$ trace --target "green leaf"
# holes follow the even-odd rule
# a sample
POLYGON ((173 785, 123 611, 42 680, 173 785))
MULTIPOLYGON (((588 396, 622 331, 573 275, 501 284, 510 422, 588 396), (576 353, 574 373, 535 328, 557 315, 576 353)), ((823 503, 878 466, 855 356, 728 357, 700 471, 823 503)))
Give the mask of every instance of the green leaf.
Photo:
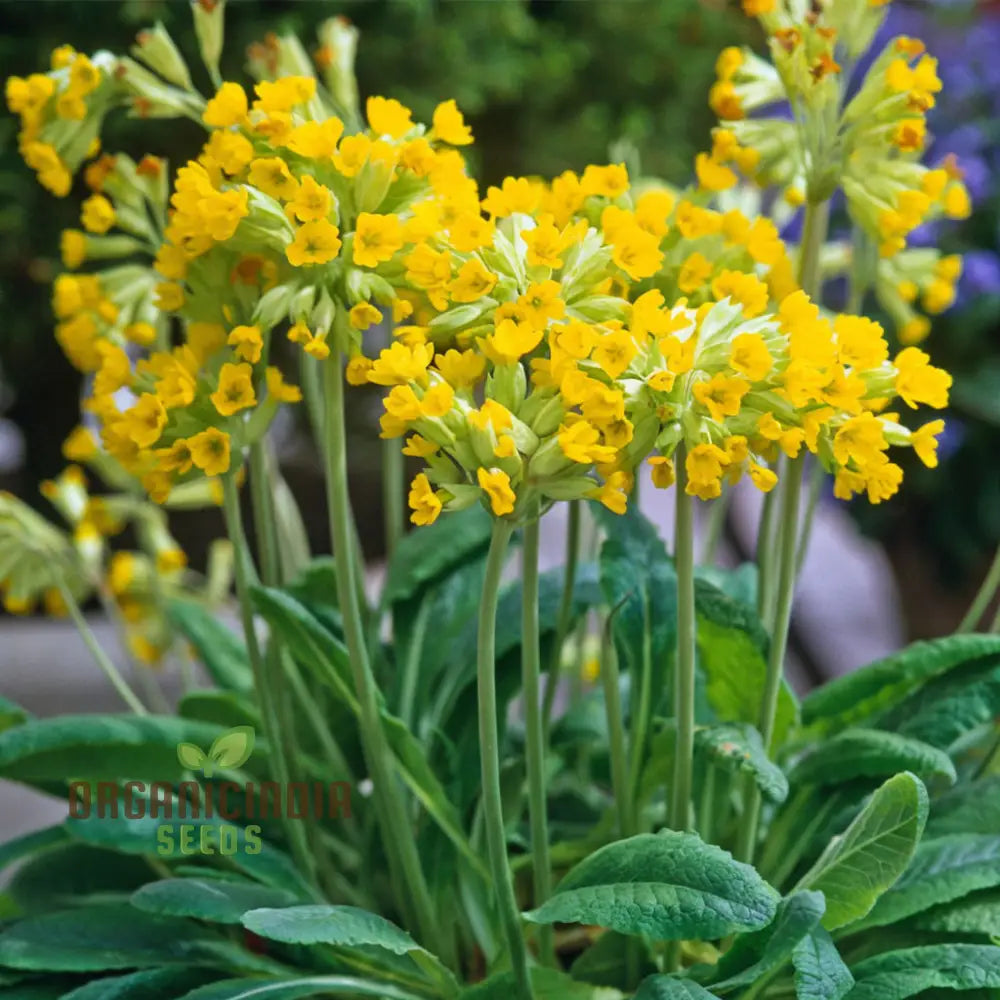
POLYGON ((842 1000, 851 990, 855 981, 851 972, 841 957, 828 931, 821 927, 816 927, 801 941, 797 944, 792 954, 795 988, 797 1000, 842 1000))
POLYGON ((658 940, 715 939, 740 930, 756 929, 766 925, 774 917, 778 895, 749 865, 734 861, 728 853, 689 834, 665 830, 659 834, 643 834, 604 846, 573 868, 542 906, 524 916, 535 923, 581 923, 611 928, 624 934, 644 934, 658 940))
POLYGON ((952 783, 956 780, 955 768, 949 756, 935 746, 891 732, 861 728, 845 730, 820 744, 816 750, 797 764, 792 774, 794 784, 838 785, 860 777, 873 778, 886 778, 904 771, 910 771, 925 780, 942 776, 952 783))
POLYGON ((219 735, 213 742, 209 751, 208 756, 221 767, 229 769, 238 768, 248 760, 253 750, 255 739, 254 729, 249 726, 238 726, 219 735))
POLYGON ((749 985, 784 965, 791 957, 795 948, 817 927, 824 914, 825 902, 821 892, 802 891, 794 893, 780 903, 774 921, 763 929, 747 935, 740 935, 719 962, 713 982, 713 989, 721 993, 740 986, 749 985))
POLYGON ((782 803, 788 795, 788 781, 780 768, 769 760, 764 750, 760 733, 748 723, 740 724, 722 724, 697 730, 695 736, 696 746, 711 763, 730 773, 740 772, 751 775, 766 798, 775 803, 782 803))
POLYGON ((241 882, 215 879, 172 878, 146 884, 133 893, 130 899, 132 905, 145 912, 178 917, 190 917, 215 923, 239 924, 243 915, 249 911, 264 907, 292 906, 298 897, 282 889, 241 882))
POLYGON ((259 714, 249 696, 229 691, 213 690, 191 691, 181 699, 178 709, 178 714, 185 718, 209 723, 225 728, 241 725, 248 725, 259 728, 259 714))
POLYGON ((856 984, 848 996, 850 1000, 901 1000, 930 989, 968 990, 1000 987, 1000 948, 992 945, 952 944, 939 944, 888 952, 866 959, 852 968, 856 984))
MULTIPOLYGON (((606 931, 572 963, 570 972, 573 979, 590 984, 627 989, 633 976, 626 956, 629 947, 627 937, 614 931, 606 931)), ((656 972, 656 967, 641 949, 635 957, 638 961, 638 975, 644 976, 656 972)))
POLYGON ((1000 836, 956 834, 920 843, 910 865, 893 886, 885 893, 865 919, 849 929, 851 933, 861 929, 892 924, 939 904, 949 902, 975 891, 1000 885, 1000 836))
POLYGON ((0 697, 0 732, 21 724, 31 717, 30 713, 25 709, 19 705, 1 696, 0 697))
POLYGON ((874 794, 861 812, 843 833, 835 837, 799 883, 797 889, 810 888, 824 892, 827 908, 822 923, 829 931, 864 917, 910 863, 926 822, 928 810, 928 799, 925 787, 915 775, 905 772, 886 781, 874 794))
MULTIPOLYGON (((704 580, 696 580, 696 599, 699 663, 706 679, 706 694, 711 707, 720 721, 757 724, 767 681, 768 635, 753 610, 741 603, 731 599, 704 580)), ((782 681, 779 691, 774 736, 775 745, 781 745, 797 718, 798 711, 796 700, 787 683, 782 681)))
POLYGON ((287 944, 314 945, 318 944, 344 948, 378 948, 395 955, 409 955, 450 993, 457 989, 454 978, 437 959, 414 941, 405 931, 379 915, 352 906, 340 905, 309 905, 281 909, 263 908, 245 913, 241 921, 247 929, 262 937, 287 944))
POLYGON ((69 972, 84 972, 178 964, 258 968, 263 964, 247 953, 240 954, 228 943, 188 921, 142 913, 127 905, 89 907, 84 918, 79 910, 66 910, 25 918, 0 933, 0 964, 18 969, 69 972))
POLYGON ((252 671, 245 645, 237 635, 201 604, 188 600, 176 599, 169 602, 167 608, 168 617, 176 629, 193 645, 212 680, 221 688, 232 691, 249 692, 253 687, 252 671))
POLYGON ((444 576, 452 569, 462 564, 488 546, 492 529, 492 520, 485 511, 477 505, 455 513, 447 518, 409 533, 400 540, 389 565, 384 600, 394 603, 410 598, 425 586, 444 576))
POLYGON ((176 1000, 299 1000, 310 997, 346 996, 353 998, 360 996, 370 996, 385 1000, 420 1000, 415 995, 388 984, 341 975, 318 975, 305 977, 278 979, 245 978, 224 980, 193 990, 176 1000))
POLYGON ((175 782, 181 780, 183 772, 176 751, 178 744, 186 742, 206 745, 219 733, 216 726, 168 716, 98 715, 63 715, 44 719, 34 719, 0 734, 0 776, 29 783, 42 782, 124 780, 175 782))
MULTIPOLYGON (((87 819, 68 819, 64 825, 70 836, 82 842, 110 848, 129 854, 154 855, 164 858, 186 857, 181 853, 178 827, 193 826, 196 846, 200 841, 200 830, 205 827, 215 830, 218 821, 201 818, 166 820, 148 816, 130 820, 119 813, 117 817, 94 815, 87 819), (169 843, 160 831, 167 827, 170 832, 169 843)), ((288 856, 263 840, 250 844, 245 828, 237 827, 236 852, 224 858, 228 865, 234 865, 249 876, 263 883, 296 892, 301 899, 311 898, 311 891, 288 856), (247 847, 255 848, 255 853, 248 852, 247 847)), ((193 855, 207 862, 217 859, 218 855, 199 854, 193 855)))
MULTIPOLYGON (((622 1000, 623 995, 618 989, 593 985, 573 980, 561 971, 542 967, 531 967, 529 973, 534 1000, 622 1000)), ((462 992, 460 1000, 508 1000, 516 994, 516 983, 512 972, 507 971, 496 975, 462 992)))
POLYGON ((66 831, 62 825, 57 825, 28 833, 21 836, 0 844, 0 872, 10 864, 40 852, 46 851, 59 844, 63 843, 68 839, 66 831))
POLYGON ((696 577, 703 580, 732 600, 751 609, 757 608, 758 570, 756 563, 746 562, 733 569, 711 566, 696 566, 696 577))
POLYGON ((660 974, 648 977, 642 982, 634 995, 634 1000, 718 1000, 717 996, 690 980, 679 979, 673 976, 660 974))
POLYGON ((940 639, 916 642, 899 652, 825 684, 807 697, 802 706, 803 724, 815 726, 820 732, 834 732, 876 717, 897 704, 927 681, 965 663, 985 657, 1000 657, 1000 636, 973 634, 958 634, 940 639))
POLYGON ((1000 829, 1000 775, 971 782, 963 782, 935 799, 933 809, 927 825, 927 837, 933 837, 954 833, 974 833, 991 834, 1000 829))
POLYGON ((917 916, 913 923, 919 929, 942 933, 984 935, 993 938, 1000 938, 1000 890, 992 889, 975 893, 963 898, 931 909, 917 916))
POLYGON ((143 970, 123 975, 108 976, 88 983, 64 995, 61 1000, 174 1000, 183 993, 203 984, 212 978, 212 974, 203 969, 188 969, 181 967, 166 967, 143 970))
POLYGON ((377 947, 398 955, 424 950, 405 931, 379 915, 353 906, 337 905, 308 905, 276 909, 272 908, 255 909, 243 915, 242 922, 247 929, 262 937, 288 944, 314 945, 319 944, 348 948, 362 946, 377 947))
POLYGON ((354 689, 347 649, 306 607, 287 592, 273 588, 257 586, 250 589, 253 605, 284 640, 295 659, 313 672, 319 681, 329 686, 337 698, 357 713, 358 704, 354 689))
POLYGON ((481 877, 489 880, 488 869, 479 855, 472 848, 464 832, 457 809, 448 798, 444 788, 429 762, 426 753, 418 740, 400 719, 383 710, 380 715, 387 742, 395 757, 400 777, 446 836, 481 877))

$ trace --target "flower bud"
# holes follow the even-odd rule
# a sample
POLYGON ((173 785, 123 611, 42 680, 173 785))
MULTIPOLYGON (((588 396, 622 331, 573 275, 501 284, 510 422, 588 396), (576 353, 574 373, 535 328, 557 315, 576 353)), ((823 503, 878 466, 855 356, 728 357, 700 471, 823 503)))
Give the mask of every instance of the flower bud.
POLYGON ((323 22, 317 30, 321 46, 317 61, 321 68, 327 88, 345 118, 360 119, 358 90, 354 67, 359 32, 345 17, 334 17, 323 22))
POLYGON ((225 0, 192 0, 192 11, 195 31, 199 46, 201 58, 213 79, 219 75, 219 60, 221 55, 224 35, 224 14, 225 0))
POLYGON ((162 76, 168 81, 186 90, 193 90, 190 75, 184 59, 162 23, 158 22, 153 28, 141 31, 137 37, 137 43, 130 48, 133 55, 162 76))

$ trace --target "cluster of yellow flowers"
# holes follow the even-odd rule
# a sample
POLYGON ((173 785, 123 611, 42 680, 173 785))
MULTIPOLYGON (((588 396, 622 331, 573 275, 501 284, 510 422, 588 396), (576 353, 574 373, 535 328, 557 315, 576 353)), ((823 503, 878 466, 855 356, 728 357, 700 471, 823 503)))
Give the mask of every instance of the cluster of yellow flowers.
POLYGON ((771 61, 742 48, 725 49, 717 62, 717 81, 710 94, 710 105, 723 121, 711 153, 702 155, 699 176, 708 190, 723 190, 737 185, 738 175, 725 164, 732 158, 756 184, 780 186, 788 203, 799 206, 805 199, 826 200, 837 186, 843 189, 852 221, 873 245, 874 289, 881 305, 891 316, 902 344, 917 344, 929 333, 930 322, 913 307, 918 303, 926 313, 940 313, 954 301, 954 286, 962 271, 959 258, 942 258, 936 250, 906 250, 907 234, 935 217, 966 218, 972 209, 960 170, 952 157, 932 169, 919 162, 926 142, 926 116, 941 88, 935 61, 918 40, 903 36, 890 39, 860 81, 852 80, 849 70, 857 56, 866 50, 885 17, 887 3, 834 0, 811 9, 793 0, 743 0, 746 13, 758 17, 768 36, 771 61), (791 106, 792 115, 784 117, 774 109, 791 106))
MULTIPOLYGON (((246 447, 262 438, 279 405, 303 398, 272 363, 278 334, 300 347, 303 379, 315 382, 315 365, 347 355, 347 382, 385 386, 383 437, 406 437, 404 452, 426 462, 409 493, 415 523, 431 523, 441 511, 483 501, 497 517, 532 518, 553 500, 591 497, 622 512, 636 467, 649 457, 654 484, 672 483, 674 453, 683 448, 688 492, 708 500, 746 472, 762 491, 774 487, 776 458, 808 448, 836 475, 838 496, 865 492, 874 503, 894 494, 903 473, 887 454, 890 445, 910 445, 932 465, 940 420, 911 433, 887 410, 893 400, 944 407, 951 378, 912 347, 892 359, 880 325, 858 316, 828 316, 797 287, 792 259, 773 221, 712 204, 744 175, 815 186, 808 146, 788 141, 792 122, 745 118, 746 112, 785 96, 823 104, 816 87, 838 87, 833 32, 813 17, 802 30, 788 26, 776 3, 756 3, 771 36, 776 65, 736 49, 724 52, 711 102, 727 120, 695 165, 697 184, 685 192, 632 184, 623 164, 593 165, 551 181, 511 176, 481 195, 460 151, 473 137, 454 101, 438 104, 428 128, 394 98, 368 98, 365 127, 335 102, 289 43, 279 40, 251 62, 262 75, 252 92, 226 81, 207 102, 193 91, 185 66, 161 27, 141 42, 146 59, 169 83, 152 84, 125 60, 120 84, 134 105, 140 91, 151 113, 193 113, 209 130, 201 155, 179 169, 170 194, 163 162, 100 156, 84 172, 91 190, 77 230, 63 237, 66 266, 147 253, 155 260, 60 277, 54 292, 60 342, 79 369, 95 373, 87 408, 101 421, 101 462, 138 479, 155 501, 169 502, 188 486, 236 470, 246 447), (376 355, 363 349, 363 331, 392 318, 393 343, 376 355), (168 316, 183 320, 183 342, 172 347, 168 316)), ((878 143, 882 176, 908 178, 950 212, 961 186, 946 170, 928 171, 908 158, 899 121, 915 117, 913 93, 932 94, 932 74, 910 49, 903 66, 913 79, 888 103, 865 84, 838 125, 846 175, 867 178, 878 143), (880 125, 851 117, 862 98, 877 109, 880 125)), ((954 260, 905 258, 893 243, 894 289, 943 308, 956 272, 954 260)), ((898 181, 883 211, 898 211, 905 191, 898 181)), ((12 106, 22 106, 22 82, 7 87, 12 106)), ((896 79, 880 61, 868 76, 896 79)))

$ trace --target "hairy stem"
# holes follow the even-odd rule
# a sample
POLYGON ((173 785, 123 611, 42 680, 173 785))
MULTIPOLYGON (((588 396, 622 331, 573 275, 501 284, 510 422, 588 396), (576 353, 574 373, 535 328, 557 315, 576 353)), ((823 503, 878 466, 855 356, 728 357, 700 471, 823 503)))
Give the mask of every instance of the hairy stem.
POLYGON ((551 654, 544 696, 543 717, 546 733, 551 725, 553 708, 558 689, 562 665, 563 647, 569 633, 581 543, 581 526, 582 500, 569 501, 566 540, 565 567, 562 593, 557 620, 556 631, 551 654))

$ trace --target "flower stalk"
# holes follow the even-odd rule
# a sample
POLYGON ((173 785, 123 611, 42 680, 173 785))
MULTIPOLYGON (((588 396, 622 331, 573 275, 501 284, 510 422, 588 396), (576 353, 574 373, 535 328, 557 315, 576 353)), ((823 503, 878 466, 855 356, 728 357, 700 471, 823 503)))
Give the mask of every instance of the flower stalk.
POLYGON ((415 928, 423 941, 429 945, 436 940, 436 925, 431 901, 401 789, 393 773, 391 753, 386 742, 379 713, 376 683, 372 673, 358 598, 347 474, 342 356, 339 346, 332 349, 324 368, 324 450, 328 508, 336 569, 336 588, 360 710, 360 730, 365 757, 374 785, 374 799, 385 835, 384 842, 395 877, 405 885, 407 897, 415 928))
MULTIPOLYGON (((522 553, 522 671, 526 740, 526 749, 534 897, 534 906, 540 906, 551 894, 551 877, 548 840, 547 803, 545 772, 546 742, 542 711, 540 675, 539 588, 539 521, 535 520, 524 527, 522 553)), ((539 956, 545 965, 556 966, 553 944, 553 934, 551 925, 540 925, 538 933, 539 956)))
POLYGON ((513 528, 509 522, 498 519, 494 524, 487 562, 479 615, 477 653, 478 708, 482 785, 483 814, 491 872, 516 984, 518 1000, 532 1000, 526 950, 508 857, 501 796, 499 744, 495 671, 495 639, 496 615, 502 571, 513 528))

